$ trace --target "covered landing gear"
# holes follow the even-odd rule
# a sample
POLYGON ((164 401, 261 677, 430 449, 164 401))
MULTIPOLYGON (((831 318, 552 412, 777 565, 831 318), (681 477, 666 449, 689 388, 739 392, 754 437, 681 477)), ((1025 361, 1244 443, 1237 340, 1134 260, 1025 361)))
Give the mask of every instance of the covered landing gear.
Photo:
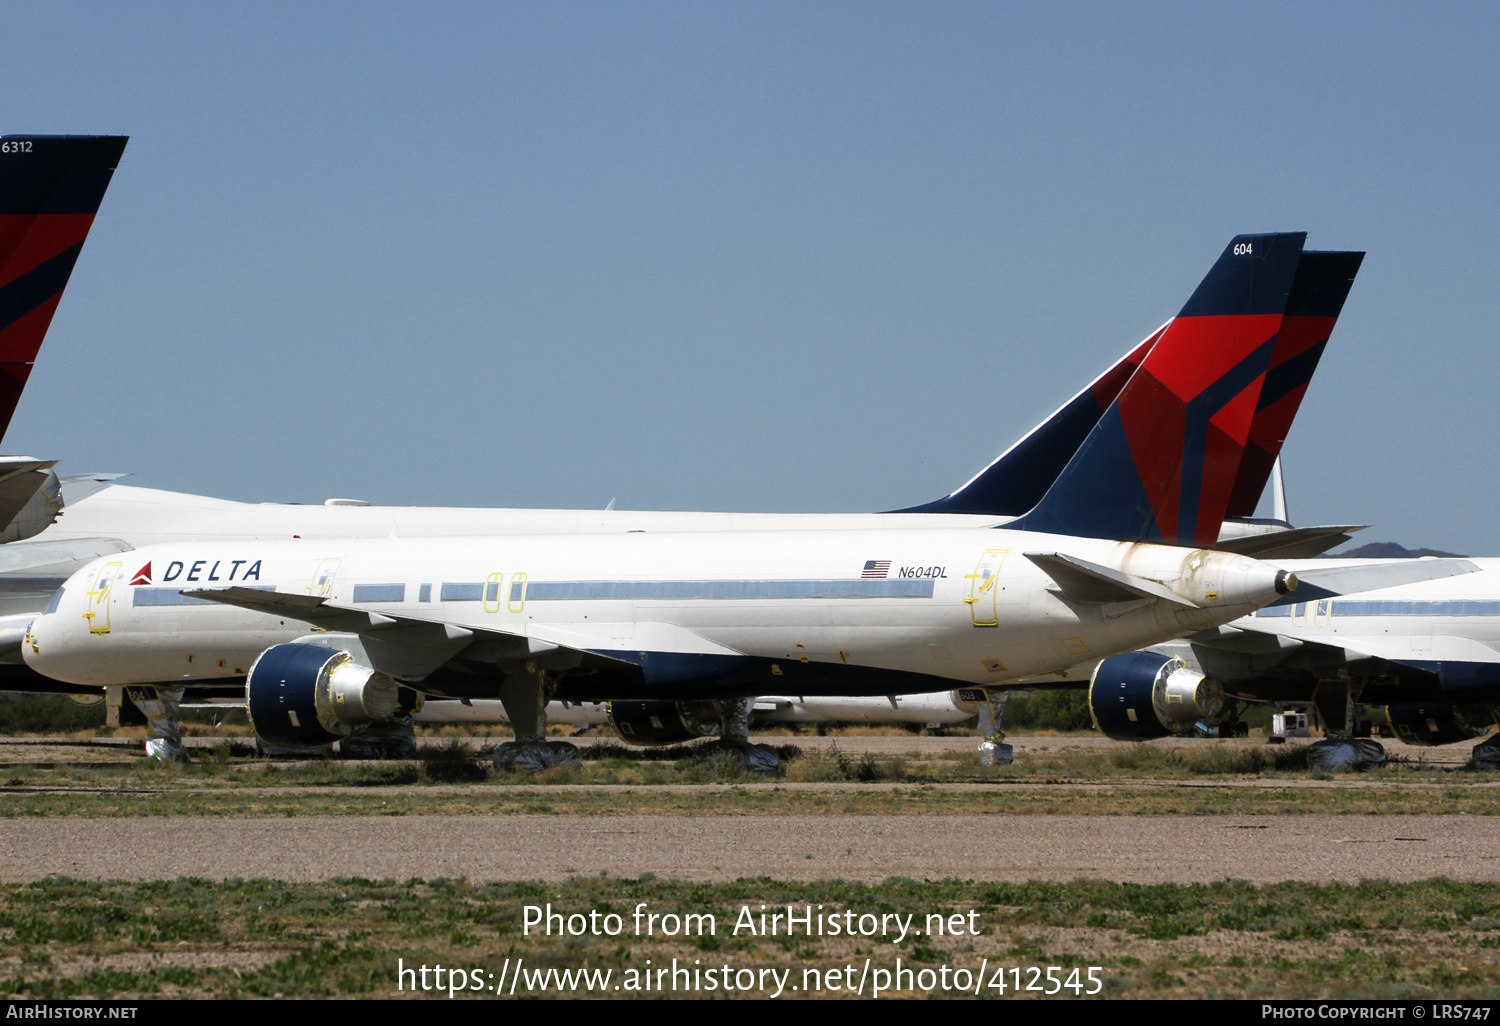
POLYGON ((975 732, 979 740, 979 764, 985 766, 1012 763, 1014 758, 1013 747, 1004 743, 1005 734, 1001 728, 1004 708, 1009 696, 1009 691, 984 691, 982 700, 978 702, 978 721, 975 732))
POLYGON ((754 699, 732 699, 690 703, 695 714, 696 729, 706 737, 718 732, 718 740, 694 749, 694 762, 706 762, 718 759, 725 759, 741 764, 750 772, 775 773, 781 769, 781 758, 775 749, 766 744, 754 744, 749 741, 749 716, 754 704, 754 699))
POLYGON ((1359 700, 1360 684, 1345 678, 1320 681, 1314 691, 1313 699, 1327 736, 1309 745, 1307 749, 1308 768, 1335 771, 1356 771, 1383 764, 1388 760, 1383 746, 1368 736, 1369 731, 1361 722, 1359 700))
POLYGON ((148 736, 145 747, 146 757, 165 762, 188 762, 191 758, 181 739, 179 712, 184 693, 182 687, 132 686, 124 689, 125 694, 146 719, 148 736))
POLYGON ((1245 704, 1234 698, 1225 696, 1226 709, 1219 721, 1211 726, 1203 720, 1194 725, 1195 732, 1200 736, 1223 738, 1244 738, 1249 736, 1249 724, 1243 719, 1245 704))
POLYGON ((508 771, 523 770, 532 774, 560 766, 581 765, 582 757, 577 747, 567 742, 546 740, 547 722, 546 707, 557 689, 558 679, 531 661, 526 668, 526 672, 506 675, 500 689, 500 699, 517 737, 515 741, 502 743, 494 750, 493 761, 496 769, 508 771))

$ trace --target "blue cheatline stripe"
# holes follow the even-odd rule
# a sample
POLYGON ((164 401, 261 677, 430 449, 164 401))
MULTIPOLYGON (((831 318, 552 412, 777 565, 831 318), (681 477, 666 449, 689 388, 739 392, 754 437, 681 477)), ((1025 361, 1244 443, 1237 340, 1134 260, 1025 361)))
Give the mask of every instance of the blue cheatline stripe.
MULTIPOLYGON (((212 604, 211 600, 184 595, 176 588, 158 587, 136 587, 133 592, 132 605, 137 607, 146 606, 172 606, 179 605, 212 604)), ((271 584, 262 586, 249 586, 250 590, 274 592, 275 588, 271 584)))
POLYGON ((1333 604, 1333 612, 1337 615, 1424 615, 1447 616, 1489 616, 1500 615, 1500 601, 1462 600, 1411 600, 1407 601, 1385 600, 1336 600, 1333 604))
POLYGON ((528 582, 525 592, 526 601, 583 600, 840 599, 851 598, 932 598, 935 584, 931 579, 855 580, 761 580, 697 581, 614 581, 528 582))
MULTIPOLYGON (((1474 600, 1341 600, 1332 602, 1332 614, 1340 616, 1447 616, 1454 617, 1477 616, 1500 616, 1500 601, 1474 600)), ((1255 615, 1259 617, 1291 617, 1298 605, 1283 605, 1260 609, 1255 615)), ((1308 610, 1298 610, 1298 615, 1307 615, 1308 610)), ((1303 603, 1303 607, 1313 603, 1303 603)))
POLYGON ((394 584, 370 584, 354 586, 352 599, 355 603, 368 602, 404 602, 405 596, 406 584, 396 583, 394 584))

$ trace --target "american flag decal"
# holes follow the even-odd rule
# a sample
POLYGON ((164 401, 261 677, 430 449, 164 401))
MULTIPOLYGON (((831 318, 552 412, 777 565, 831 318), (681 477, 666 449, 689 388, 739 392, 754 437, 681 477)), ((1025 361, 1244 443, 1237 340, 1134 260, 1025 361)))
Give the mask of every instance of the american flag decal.
POLYGON ((891 564, 889 560, 871 560, 865 562, 862 574, 862 579, 886 579, 891 564))

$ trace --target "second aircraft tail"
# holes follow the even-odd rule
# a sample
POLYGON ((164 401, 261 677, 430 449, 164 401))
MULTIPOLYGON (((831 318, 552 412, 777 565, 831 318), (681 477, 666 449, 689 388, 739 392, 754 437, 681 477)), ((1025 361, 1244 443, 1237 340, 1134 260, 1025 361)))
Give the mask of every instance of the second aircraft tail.
POLYGON ((46 332, 127 141, 127 137, 96 136, 7 135, 0 138, 0 437, 8 426, 46 332))

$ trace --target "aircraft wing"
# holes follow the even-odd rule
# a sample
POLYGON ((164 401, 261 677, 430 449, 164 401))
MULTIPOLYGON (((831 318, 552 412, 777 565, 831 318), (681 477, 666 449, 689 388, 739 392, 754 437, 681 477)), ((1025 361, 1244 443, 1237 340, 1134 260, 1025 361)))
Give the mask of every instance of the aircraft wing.
POLYGON ((1402 674, 1433 675, 1432 663, 1448 662, 1500 664, 1500 653, 1476 640, 1458 635, 1424 635, 1417 638, 1402 636, 1383 638, 1366 635, 1309 638, 1290 631, 1236 625, 1198 633, 1186 639, 1194 646, 1251 656, 1280 656, 1279 662, 1295 656, 1300 660, 1342 666, 1375 660, 1399 668, 1402 674), (1413 646, 1413 641, 1421 641, 1420 650, 1413 646))
POLYGON ((422 673, 412 666, 438 665, 473 644, 499 645, 502 662, 538 658, 556 661, 572 654, 585 664, 637 665, 615 653, 670 650, 700 654, 739 655, 678 625, 652 621, 633 622, 627 625, 600 624, 586 628, 550 626, 521 633, 496 628, 462 625, 402 615, 392 615, 332 603, 320 596, 290 594, 233 586, 226 588, 183 590, 183 595, 310 623, 320 631, 358 634, 372 657, 383 652, 387 666, 398 662, 404 669, 387 671, 411 677, 422 673), (412 648, 429 650, 425 653, 411 652, 412 648), (628 625, 628 633, 615 629, 628 625))
MULTIPOLYGON (((455 625, 405 616, 391 616, 358 608, 331 604, 325 597, 284 593, 240 586, 226 588, 192 589, 181 591, 184 595, 259 612, 303 621, 323 630, 358 634, 381 633, 399 637, 407 643, 421 645, 439 645, 474 637, 476 631, 455 625)), ((516 637, 508 631, 490 630, 483 633, 516 637)))

